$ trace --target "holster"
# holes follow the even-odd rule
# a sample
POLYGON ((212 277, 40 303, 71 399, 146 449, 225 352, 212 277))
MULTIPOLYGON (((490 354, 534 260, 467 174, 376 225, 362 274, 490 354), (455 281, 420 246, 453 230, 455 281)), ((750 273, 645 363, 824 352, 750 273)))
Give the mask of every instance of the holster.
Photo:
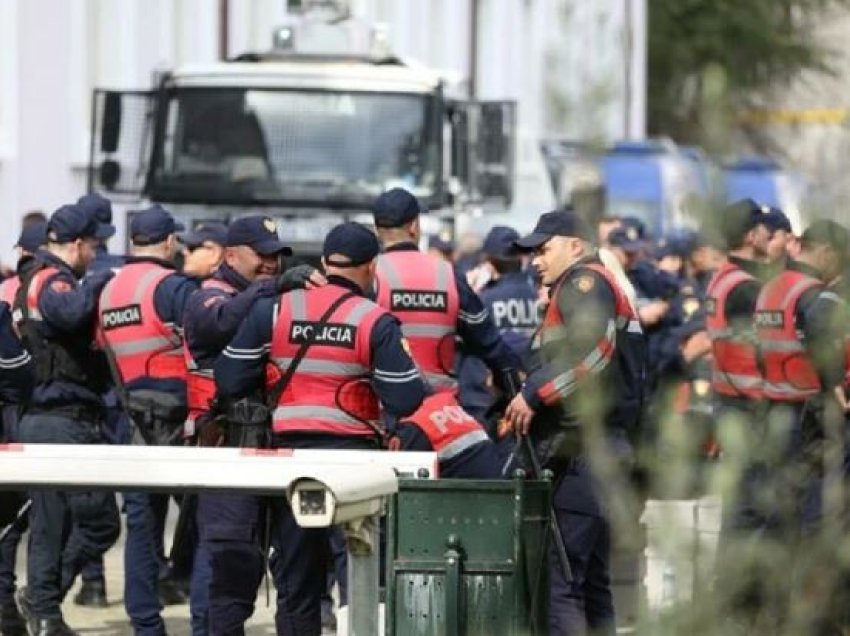
POLYGON ((184 423, 187 415, 187 407, 176 395, 162 391, 142 390, 131 391, 127 398, 127 407, 128 414, 144 444, 155 446, 163 446, 178 445, 182 443, 184 423))
POLYGON ((271 420, 271 413, 267 405, 260 401, 248 398, 244 398, 227 405, 226 412, 225 445, 229 447, 250 448, 270 448, 271 420))

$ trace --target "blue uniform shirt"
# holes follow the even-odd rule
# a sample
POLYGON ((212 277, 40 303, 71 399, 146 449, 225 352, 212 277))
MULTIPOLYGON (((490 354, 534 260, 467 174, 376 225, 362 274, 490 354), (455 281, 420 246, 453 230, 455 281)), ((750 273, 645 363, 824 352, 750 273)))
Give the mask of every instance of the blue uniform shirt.
POLYGON ((0 402, 7 404, 20 404, 28 400, 32 391, 35 380, 31 356, 23 346, 13 328, 10 306, 4 302, 0 302, 0 402))
MULTIPOLYGON (((278 309, 277 298, 260 298, 255 303, 230 344, 214 364, 216 384, 219 395, 236 399, 255 394, 265 384, 265 368, 272 342, 273 328, 278 309)), ((402 335, 398 320, 389 314, 377 319, 372 331, 370 345, 372 356, 371 372, 372 385, 383 407, 391 418, 400 418, 411 414, 418 408, 426 394, 425 385, 413 361, 401 345, 402 335)), ((328 276, 329 283, 362 294, 362 290, 345 278, 328 276)))
MULTIPOLYGON (((517 272, 505 274, 485 287, 480 296, 504 342, 525 363, 528 355, 531 339, 540 321, 537 294, 526 273, 517 272)), ((487 369, 485 364, 477 357, 464 350, 458 362, 458 372, 461 403, 481 418, 492 401, 492 393, 486 386, 487 369)))
POLYGON ((186 308, 184 319, 184 334, 189 352, 199 369, 210 369, 220 354, 235 335, 238 328, 257 299, 274 295, 274 281, 268 280, 251 283, 226 264, 222 264, 212 278, 227 283, 236 289, 238 293, 230 294, 220 288, 202 288, 191 297, 186 308))
POLYGON ((95 258, 88 270, 91 273, 107 270, 117 270, 125 263, 126 257, 109 253, 105 245, 100 244, 96 248, 95 258))

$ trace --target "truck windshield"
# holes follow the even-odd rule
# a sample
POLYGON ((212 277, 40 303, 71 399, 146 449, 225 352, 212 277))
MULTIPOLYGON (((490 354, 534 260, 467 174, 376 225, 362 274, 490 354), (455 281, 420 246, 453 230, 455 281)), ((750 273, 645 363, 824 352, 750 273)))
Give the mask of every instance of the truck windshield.
POLYGON ((149 193, 155 200, 172 201, 282 203, 338 207, 365 207, 381 192, 392 186, 402 185, 424 200, 436 195, 440 178, 440 146, 434 111, 436 99, 433 95, 259 89, 175 89, 162 112, 166 118, 159 132, 155 167, 149 183, 149 193))

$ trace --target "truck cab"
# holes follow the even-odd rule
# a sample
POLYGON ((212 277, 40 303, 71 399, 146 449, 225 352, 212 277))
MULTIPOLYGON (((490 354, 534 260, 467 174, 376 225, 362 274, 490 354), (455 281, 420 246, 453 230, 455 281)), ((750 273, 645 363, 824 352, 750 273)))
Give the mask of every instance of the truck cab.
POLYGON ((427 223, 452 230, 458 217, 475 207, 509 208, 513 197, 515 108, 514 102, 478 102, 453 98, 446 80, 436 71, 397 58, 387 51, 380 30, 350 19, 334 21, 314 17, 277 31, 274 49, 264 53, 248 53, 225 62, 181 67, 163 75, 150 91, 94 91, 89 189, 101 189, 108 195, 164 203, 189 226, 205 220, 225 221, 247 214, 264 213, 281 221, 284 238, 303 254, 315 254, 329 228, 344 220, 371 220, 368 207, 378 194, 397 185, 412 191, 433 213, 427 223), (334 44, 323 48, 311 40, 318 34, 320 42, 334 44))

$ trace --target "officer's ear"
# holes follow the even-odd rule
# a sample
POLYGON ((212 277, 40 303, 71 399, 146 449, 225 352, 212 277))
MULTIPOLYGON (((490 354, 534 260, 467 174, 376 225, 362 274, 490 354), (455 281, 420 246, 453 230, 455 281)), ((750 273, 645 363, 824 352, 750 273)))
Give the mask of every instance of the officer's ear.
POLYGON ((421 231, 420 220, 418 216, 409 223, 408 232, 411 238, 418 242, 421 236, 421 231))

